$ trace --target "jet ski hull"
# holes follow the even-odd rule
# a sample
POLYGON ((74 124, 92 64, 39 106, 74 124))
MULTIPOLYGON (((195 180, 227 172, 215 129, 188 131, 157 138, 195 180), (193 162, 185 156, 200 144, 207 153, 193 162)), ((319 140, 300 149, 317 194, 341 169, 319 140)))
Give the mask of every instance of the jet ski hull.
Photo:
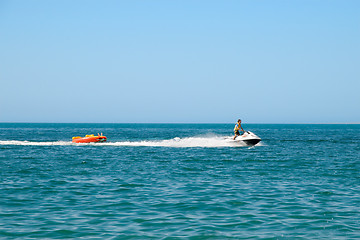
POLYGON ((255 145, 261 141, 261 139, 250 139, 248 140, 242 140, 246 145, 251 146, 255 145))
POLYGON ((253 133, 249 131, 247 131, 242 135, 237 137, 234 141, 244 143, 248 146, 253 146, 257 144, 261 141, 261 138, 256 135, 253 133))

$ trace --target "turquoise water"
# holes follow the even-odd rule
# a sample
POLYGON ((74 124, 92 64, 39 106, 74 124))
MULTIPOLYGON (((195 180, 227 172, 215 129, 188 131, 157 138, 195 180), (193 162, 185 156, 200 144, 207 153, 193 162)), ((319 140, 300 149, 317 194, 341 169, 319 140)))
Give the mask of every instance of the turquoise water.
POLYGON ((233 124, 22 124, 0 123, 0 239, 69 239, 73 238, 92 239, 360 239, 360 125, 294 125, 244 124, 244 128, 253 132, 264 140, 256 147, 234 146, 224 137, 232 135, 233 124), (91 133, 102 133, 108 137, 108 142, 96 144, 71 144, 71 136, 83 136, 91 133))

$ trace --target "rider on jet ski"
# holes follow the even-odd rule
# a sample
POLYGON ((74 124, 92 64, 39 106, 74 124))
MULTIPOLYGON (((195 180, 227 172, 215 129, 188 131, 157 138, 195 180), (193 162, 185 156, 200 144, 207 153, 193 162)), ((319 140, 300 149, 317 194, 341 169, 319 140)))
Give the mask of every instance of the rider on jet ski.
POLYGON ((235 124, 234 131, 235 136, 234 136, 233 140, 235 140, 237 136, 239 136, 245 133, 245 132, 241 125, 241 119, 238 119, 237 123, 235 124), (240 128, 242 132, 242 134, 240 134, 240 133, 240 128))

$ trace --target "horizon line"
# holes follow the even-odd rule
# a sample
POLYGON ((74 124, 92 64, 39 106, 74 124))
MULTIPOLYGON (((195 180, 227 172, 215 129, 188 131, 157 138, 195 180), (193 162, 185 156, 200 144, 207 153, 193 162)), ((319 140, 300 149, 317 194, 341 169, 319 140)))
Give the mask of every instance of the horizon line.
MULTIPOLYGON (((18 121, 10 122, 1 122, 0 120, 0 124, 1 123, 18 124, 17 123, 21 124, 25 123, 30 124, 234 124, 231 122, 232 123, 226 122, 228 123, 222 122, 213 122, 215 123, 207 122, 156 122, 16 122, 18 121)), ((355 125, 360 124, 360 122, 355 122, 343 123, 339 122, 329 123, 299 123, 301 122, 293 123, 264 123, 244 122, 241 124, 290 124, 304 124, 325 125, 348 125, 353 124, 355 125)))

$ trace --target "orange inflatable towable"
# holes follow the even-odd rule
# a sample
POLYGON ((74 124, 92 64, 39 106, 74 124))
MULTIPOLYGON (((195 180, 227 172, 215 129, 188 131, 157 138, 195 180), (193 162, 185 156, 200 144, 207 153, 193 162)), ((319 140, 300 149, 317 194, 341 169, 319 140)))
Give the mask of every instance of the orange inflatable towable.
POLYGON ((108 139, 106 137, 101 134, 102 135, 98 134, 99 135, 95 136, 93 134, 91 135, 87 135, 84 137, 74 137, 72 138, 72 142, 77 143, 85 143, 100 142, 104 142, 108 139))

